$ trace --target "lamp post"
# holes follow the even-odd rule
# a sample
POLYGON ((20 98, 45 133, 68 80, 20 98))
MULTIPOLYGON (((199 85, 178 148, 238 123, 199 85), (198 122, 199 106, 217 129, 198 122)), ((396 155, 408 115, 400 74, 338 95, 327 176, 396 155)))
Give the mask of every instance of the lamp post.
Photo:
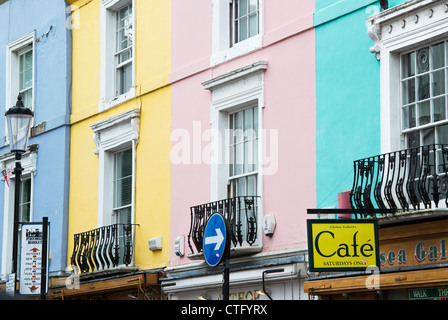
MULTIPOLYGON (((21 166, 21 156, 26 150, 29 137, 29 133, 32 119, 34 115, 32 111, 23 105, 21 93, 19 94, 16 105, 6 111, 5 115, 7 120, 9 135, 10 151, 15 154, 15 167, 14 171, 15 177, 14 212, 13 248, 12 259, 12 272, 15 276, 17 280, 17 267, 18 245, 19 208, 20 185, 21 179, 21 173, 23 170, 21 166)), ((16 286, 14 282, 14 292, 16 292, 16 286)))

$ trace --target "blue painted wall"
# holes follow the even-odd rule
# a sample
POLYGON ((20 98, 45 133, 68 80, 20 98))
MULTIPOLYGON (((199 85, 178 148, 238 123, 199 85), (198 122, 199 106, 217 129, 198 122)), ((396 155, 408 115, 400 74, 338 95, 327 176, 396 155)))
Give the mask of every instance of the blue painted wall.
MULTIPOLYGON (((45 123, 45 131, 31 138, 29 144, 38 144, 36 176, 34 178, 33 221, 38 222, 45 216, 49 218, 50 226, 50 245, 51 261, 49 267, 50 274, 54 275, 66 270, 67 249, 68 200, 70 123, 71 103, 71 31, 66 24, 68 17, 66 11, 67 3, 63 0, 47 0, 43 1, 27 0, 11 0, 0 6, 0 49, 0 84, 0 110, 6 110, 5 101, 6 62, 5 49, 8 43, 34 30, 36 34, 35 53, 35 124, 45 123)), ((4 144, 5 128, 4 111, 0 115, 0 155, 8 153, 10 148, 4 144)), ((5 183, 0 182, 0 225, 4 220, 4 205, 5 183)), ((3 241, 3 227, 0 227, 0 242, 3 241)), ((4 244, 0 243, 0 249, 4 244)))
MULTIPOLYGON (((369 50, 373 44, 367 33, 366 18, 381 11, 379 1, 363 0, 316 0, 316 11, 314 17, 316 40, 316 86, 317 130, 316 135, 317 165, 317 208, 337 207, 337 194, 351 189, 353 182, 353 161, 380 153, 380 63, 369 50)), ((391 0, 388 6, 392 7, 403 2, 391 0)))

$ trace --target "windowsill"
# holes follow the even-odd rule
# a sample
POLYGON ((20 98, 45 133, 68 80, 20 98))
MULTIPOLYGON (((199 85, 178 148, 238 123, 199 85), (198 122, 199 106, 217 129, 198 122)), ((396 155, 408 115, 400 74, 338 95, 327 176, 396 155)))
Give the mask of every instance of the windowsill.
POLYGON ((210 62, 210 66, 213 67, 236 58, 257 50, 262 48, 262 34, 257 35, 252 37, 241 42, 235 44, 231 47, 217 52, 215 52, 211 55, 210 62))
POLYGON ((98 106, 98 111, 100 112, 105 111, 112 108, 122 104, 136 97, 136 91, 135 87, 132 87, 128 92, 116 97, 109 100, 103 101, 100 102, 98 106))

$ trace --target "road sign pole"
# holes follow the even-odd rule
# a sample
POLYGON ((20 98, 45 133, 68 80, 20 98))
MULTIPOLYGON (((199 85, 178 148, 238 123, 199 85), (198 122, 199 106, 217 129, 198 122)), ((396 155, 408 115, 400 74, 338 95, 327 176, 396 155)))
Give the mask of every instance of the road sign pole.
POLYGON ((224 266, 222 296, 223 300, 229 300, 229 291, 230 281, 229 277, 230 271, 230 228, 228 223, 223 216, 219 214, 215 214, 210 217, 204 230, 203 249, 205 261, 209 266, 214 267, 223 262, 224 266))
POLYGON ((43 217, 42 236, 42 247, 41 268, 41 300, 45 300, 46 298, 47 280, 46 276, 47 276, 47 254, 48 225, 48 217, 43 217))
POLYGON ((229 296, 230 276, 230 250, 227 250, 227 252, 223 264, 224 262, 223 282, 222 290, 222 294, 223 300, 229 300, 229 296))

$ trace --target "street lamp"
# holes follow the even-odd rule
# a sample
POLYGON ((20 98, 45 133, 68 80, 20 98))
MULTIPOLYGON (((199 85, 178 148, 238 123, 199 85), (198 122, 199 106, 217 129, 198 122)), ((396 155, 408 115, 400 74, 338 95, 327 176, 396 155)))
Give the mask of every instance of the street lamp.
MULTIPOLYGON (((15 276, 17 280, 17 268, 18 246, 19 206, 20 185, 21 179, 21 173, 23 170, 20 163, 22 154, 26 151, 32 119, 34 115, 32 111, 23 105, 21 93, 19 94, 16 105, 6 111, 5 115, 7 120, 9 135, 10 151, 15 154, 15 167, 14 171, 15 177, 14 212, 13 248, 12 267, 12 272, 15 276)), ((14 284, 14 293, 16 289, 15 282, 14 284)))

